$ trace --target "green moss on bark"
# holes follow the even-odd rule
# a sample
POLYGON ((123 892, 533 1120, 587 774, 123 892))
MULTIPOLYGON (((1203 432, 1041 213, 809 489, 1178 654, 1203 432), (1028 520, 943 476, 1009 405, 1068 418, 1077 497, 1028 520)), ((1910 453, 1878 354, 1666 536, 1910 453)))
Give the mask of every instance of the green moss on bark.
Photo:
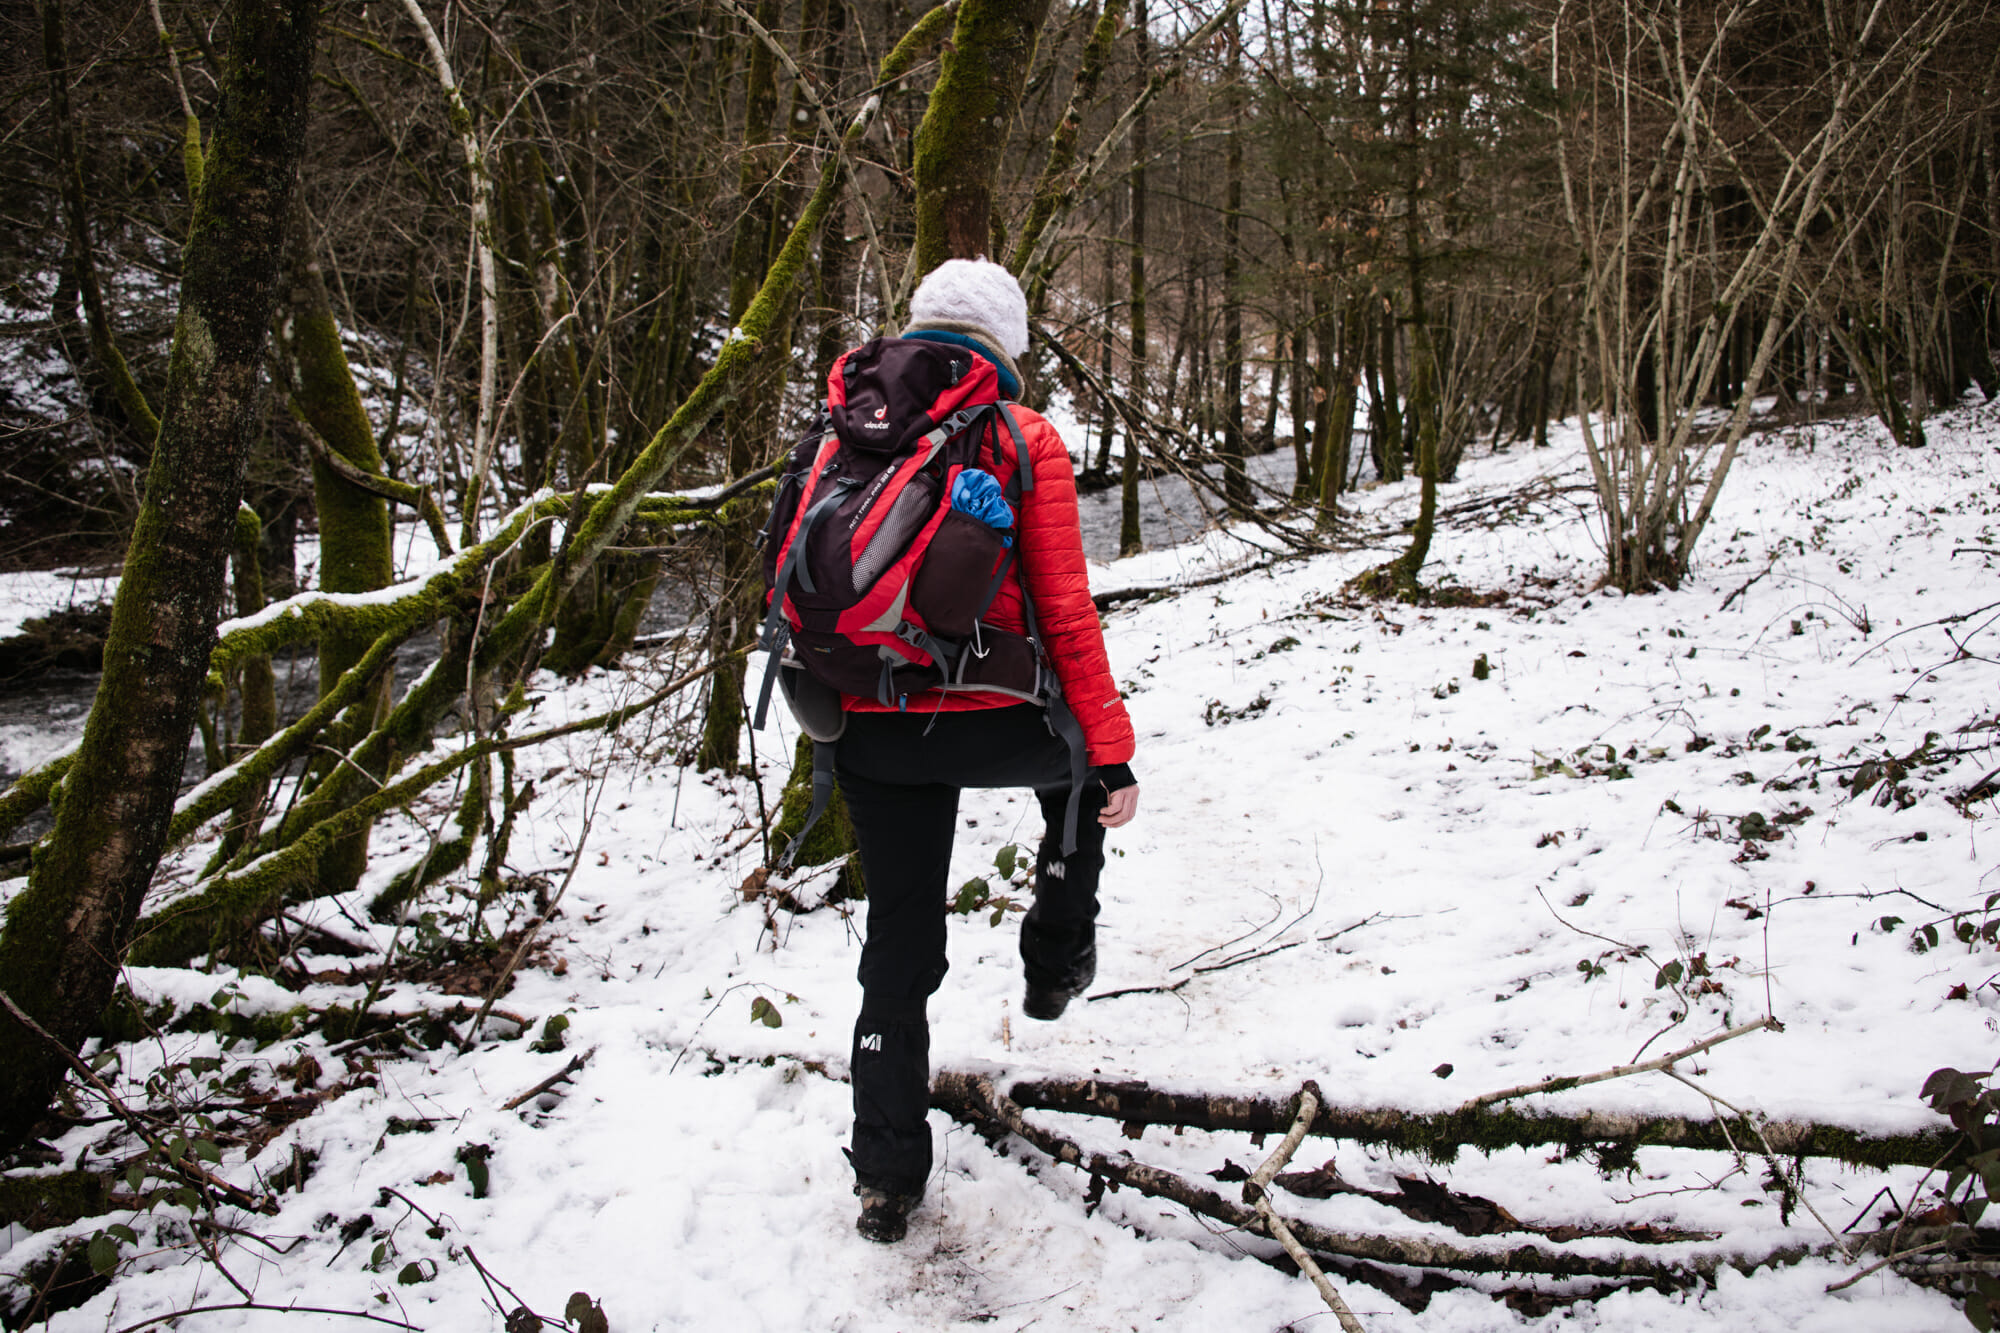
POLYGON ((438 844, 416 863, 397 875, 369 904, 370 917, 379 922, 393 921, 403 907, 412 902, 429 886, 462 869, 469 861, 472 850, 485 822, 486 808, 486 790, 482 780, 483 766, 474 765, 474 780, 467 783, 456 816, 457 836, 438 844))
POLYGON ((0 1177, 0 1224, 21 1226, 29 1230, 45 1230, 69 1225, 81 1219, 100 1215, 108 1210, 112 1178, 90 1171, 73 1171, 56 1174, 0 1177))
MULTIPOLYGON (((61 1044, 74 1049, 99 1019, 166 838, 184 759, 208 670, 247 455, 256 431, 265 346, 283 233, 303 142, 319 6, 309 0, 263 3, 239 0, 228 5, 220 113, 183 265, 181 300, 160 430, 113 610, 100 686, 51 832, 37 853, 28 886, 11 902, 0 941, 0 985, 61 1044)), ((18 1143, 31 1129, 66 1073, 63 1057, 20 1024, 0 1024, 0 1147, 18 1143)))
MULTIPOLYGON (((337 456, 365 474, 383 470, 372 427, 342 349, 340 335, 309 234, 302 220, 293 232, 289 300, 279 328, 293 408, 337 456)), ((365 593, 388 587, 393 578, 392 530, 386 500, 345 478, 328 457, 314 457, 314 502, 320 536, 320 587, 330 593, 365 593)), ((333 689, 343 674, 364 655, 375 637, 333 626, 319 640, 319 675, 321 692, 333 689)), ((343 892, 357 884, 367 862, 368 828, 363 827, 328 851, 317 871, 328 892, 343 892)), ((371 731, 387 709, 391 679, 385 671, 370 681, 355 723, 361 733, 371 731)))
POLYGON ((963 0, 940 73, 915 139, 916 233, 913 262, 916 273, 926 274, 948 258, 989 254, 994 182, 1048 7, 1048 0, 963 0))
POLYGON ((21 777, 0 797, 0 840, 4 840, 24 820, 50 802, 53 791, 68 771, 74 759, 75 751, 71 750, 46 761, 21 777))

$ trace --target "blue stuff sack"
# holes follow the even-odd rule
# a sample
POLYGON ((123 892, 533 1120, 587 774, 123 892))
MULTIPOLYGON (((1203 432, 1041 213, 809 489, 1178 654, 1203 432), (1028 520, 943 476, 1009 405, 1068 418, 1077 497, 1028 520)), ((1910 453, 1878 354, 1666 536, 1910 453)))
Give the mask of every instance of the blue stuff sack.
POLYGON ((952 487, 950 501, 952 508, 983 523, 1001 533, 1003 545, 1012 546, 1013 511, 1003 498, 999 482, 990 474, 980 469, 968 468, 960 472, 952 487))

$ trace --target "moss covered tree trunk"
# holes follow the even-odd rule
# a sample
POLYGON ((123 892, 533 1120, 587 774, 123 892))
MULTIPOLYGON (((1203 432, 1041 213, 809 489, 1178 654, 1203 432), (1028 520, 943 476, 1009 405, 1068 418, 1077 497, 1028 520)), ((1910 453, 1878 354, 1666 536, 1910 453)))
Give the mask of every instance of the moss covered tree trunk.
MULTIPOLYGON (((773 125, 778 100, 776 55, 759 40, 748 45, 740 185, 741 209, 731 247, 729 322, 735 327, 755 294, 772 255, 781 190, 773 125)), ((722 528, 720 581, 710 618, 710 652, 718 658, 751 642, 757 623, 758 567, 754 511, 747 505, 731 505, 722 528)), ((777 401, 783 389, 792 305, 790 301, 746 391, 725 410, 723 420, 727 474, 732 480, 754 470, 771 449, 777 401)), ((712 675, 697 762, 701 769, 737 772, 744 716, 744 668, 740 660, 726 663, 712 675)), ((756 21, 768 31, 779 22, 777 0, 761 0, 756 21)))
MULTIPOLYGON (((330 450, 364 473, 379 474, 383 467, 372 428, 348 364, 307 220, 302 216, 294 222, 289 289, 278 330, 292 407, 330 450)), ((320 588, 329 593, 369 592, 386 587, 393 581, 392 528, 386 500, 344 478, 325 457, 313 461, 314 501, 320 537, 320 588)), ((320 861, 318 891, 337 894, 354 888, 366 866, 369 832, 365 827, 338 841, 320 861)), ((319 643, 319 689, 324 695, 370 646, 374 636, 334 630, 319 643)), ((352 735, 331 738, 340 747, 373 729, 387 711, 391 681, 385 672, 350 716, 356 725, 352 735)))
POLYGON ((942 61, 940 75, 915 138, 916 236, 911 268, 921 277, 949 258, 969 258, 992 253, 991 227, 994 188, 1002 155, 1017 111, 1039 32, 1048 11, 1048 0, 964 0, 942 61))
MULTIPOLYGON (((307 111, 318 6, 315 0, 234 0, 227 8, 228 41, 219 114, 184 261, 181 300, 160 432, 114 608, 99 692, 58 804, 54 829, 37 849, 29 884, 10 905, 0 941, 0 987, 58 1039, 72 1047, 88 1034, 108 998, 167 833, 214 641, 247 454, 257 429, 260 372, 307 111)), ((23 1142, 60 1085, 65 1064, 27 1029, 0 1020, 0 1146, 23 1142)))
MULTIPOLYGON (((232 760, 257 748, 275 732, 278 718, 275 677, 270 654, 250 654, 229 674, 236 682, 239 701, 239 715, 232 760)), ((262 525, 256 512, 246 503, 238 509, 231 558, 236 616, 247 617, 263 609, 267 601, 260 557, 262 525)), ((236 802, 218 854, 220 861, 234 855, 253 829, 261 813, 268 784, 260 780, 250 784, 236 802)))

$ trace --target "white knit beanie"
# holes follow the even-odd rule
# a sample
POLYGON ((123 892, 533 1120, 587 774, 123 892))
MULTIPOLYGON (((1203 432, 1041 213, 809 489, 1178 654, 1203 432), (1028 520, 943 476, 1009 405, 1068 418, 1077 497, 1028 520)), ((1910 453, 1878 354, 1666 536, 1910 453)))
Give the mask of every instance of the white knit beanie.
POLYGON ((911 321, 914 326, 942 322, 971 325, 990 334, 998 343, 997 349, 1010 358, 1020 358, 1028 348, 1027 303, 1023 291, 1013 275, 1000 264, 982 259, 949 259, 923 278, 911 300, 911 321))

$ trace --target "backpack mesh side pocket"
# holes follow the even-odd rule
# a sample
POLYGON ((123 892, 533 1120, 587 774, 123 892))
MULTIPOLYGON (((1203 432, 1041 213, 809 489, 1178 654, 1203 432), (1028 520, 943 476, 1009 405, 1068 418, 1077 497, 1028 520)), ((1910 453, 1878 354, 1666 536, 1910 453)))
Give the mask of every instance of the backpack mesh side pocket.
POLYGON ((910 478, 896 496, 882 522, 852 564, 852 588, 857 598, 865 594, 888 568, 907 551, 912 540, 936 512, 941 488, 939 481, 929 471, 910 478))

